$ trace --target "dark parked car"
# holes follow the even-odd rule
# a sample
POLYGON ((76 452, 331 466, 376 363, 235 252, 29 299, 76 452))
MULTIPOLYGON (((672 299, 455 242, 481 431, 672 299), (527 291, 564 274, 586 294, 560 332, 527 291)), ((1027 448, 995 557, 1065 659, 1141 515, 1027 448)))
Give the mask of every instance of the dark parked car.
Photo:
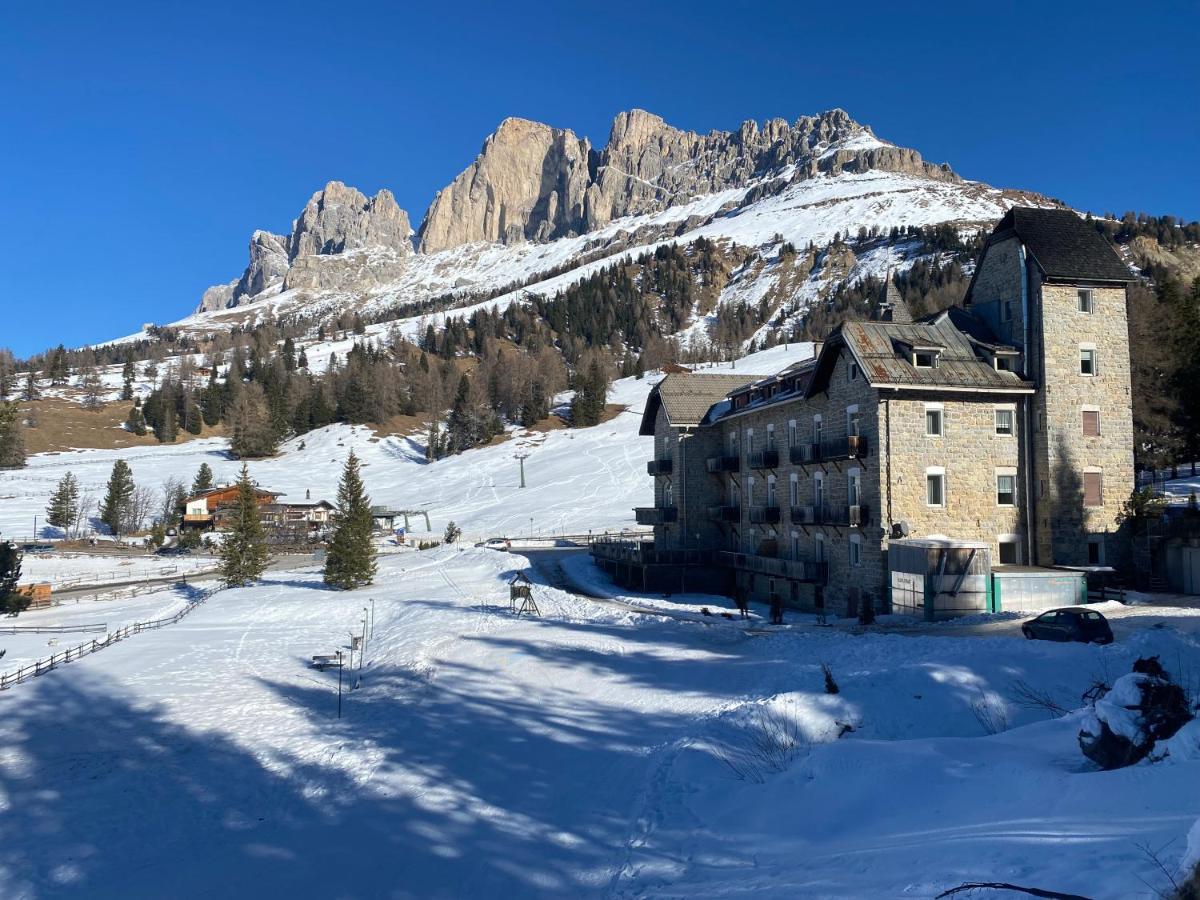
POLYGON ((1114 638, 1109 624, 1103 615, 1096 611, 1077 607, 1070 607, 1047 611, 1022 625, 1022 632, 1026 638, 1066 642, 1073 641, 1077 642, 1107 644, 1112 643, 1114 638))

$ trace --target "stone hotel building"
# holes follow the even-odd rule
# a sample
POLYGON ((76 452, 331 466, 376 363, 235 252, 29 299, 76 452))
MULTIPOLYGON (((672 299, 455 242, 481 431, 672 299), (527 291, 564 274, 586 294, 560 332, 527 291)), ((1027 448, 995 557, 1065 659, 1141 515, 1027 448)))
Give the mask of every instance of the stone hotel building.
POLYGON ((1131 273, 1095 229, 1069 210, 1013 208, 987 239, 963 305, 914 322, 890 282, 871 321, 846 322, 809 356, 765 378, 733 372, 667 374, 651 392, 640 433, 654 436, 654 458, 648 464, 656 504, 636 511, 638 523, 653 526, 653 541, 597 543, 593 551, 599 564, 625 585, 656 590, 746 590, 757 601, 778 595, 789 605, 810 610, 819 595, 831 612, 851 613, 868 594, 877 607, 890 597, 889 545, 927 537, 976 551, 994 567, 1095 566, 1119 561, 1115 519, 1134 484, 1126 290, 1131 273))

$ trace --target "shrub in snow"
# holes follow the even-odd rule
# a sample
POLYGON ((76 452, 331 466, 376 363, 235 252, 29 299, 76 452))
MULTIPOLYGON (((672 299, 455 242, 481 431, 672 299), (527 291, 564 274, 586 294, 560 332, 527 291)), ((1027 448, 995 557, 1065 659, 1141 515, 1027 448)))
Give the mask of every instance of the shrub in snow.
POLYGON ((1174 736, 1193 718, 1186 694, 1180 686, 1172 683, 1155 658, 1137 661, 1134 666, 1135 671, 1118 679, 1104 696, 1097 700, 1078 737, 1082 752, 1103 769, 1114 769, 1133 764, 1147 757, 1160 741, 1165 742, 1174 736))

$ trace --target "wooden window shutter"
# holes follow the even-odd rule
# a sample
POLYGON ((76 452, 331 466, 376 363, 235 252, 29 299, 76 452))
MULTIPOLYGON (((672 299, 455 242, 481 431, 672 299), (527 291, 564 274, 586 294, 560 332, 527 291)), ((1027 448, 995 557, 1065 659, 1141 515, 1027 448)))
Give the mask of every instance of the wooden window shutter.
POLYGON ((1084 436, 1100 436, 1100 415, 1099 411, 1093 410, 1086 410, 1082 412, 1082 428, 1084 436))
POLYGON ((1102 506, 1102 474, 1099 472, 1085 472, 1083 476, 1084 496, 1084 506, 1089 507, 1097 507, 1102 506))

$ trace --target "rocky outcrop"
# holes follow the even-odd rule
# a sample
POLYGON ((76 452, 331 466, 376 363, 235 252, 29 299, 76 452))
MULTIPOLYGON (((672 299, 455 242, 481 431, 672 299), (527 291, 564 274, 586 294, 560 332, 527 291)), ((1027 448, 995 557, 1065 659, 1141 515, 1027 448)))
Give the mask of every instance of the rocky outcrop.
POLYGON ((398 206, 391 192, 385 189, 370 198, 338 181, 331 181, 320 191, 314 194, 294 223, 287 247, 289 262, 303 256, 339 254, 346 251, 371 247, 386 247, 402 255, 411 254, 411 228, 407 213, 398 206))
POLYGON ((397 273, 403 258, 412 254, 412 229, 406 212, 398 206, 391 192, 385 189, 370 198, 338 181, 332 181, 312 196, 293 225, 290 235, 281 235, 261 230, 255 231, 249 244, 249 263, 239 279, 227 285, 218 285, 205 290, 198 311, 203 312, 225 309, 274 288, 342 286, 353 281, 354 272, 373 282, 385 272, 397 273), (376 250, 382 253, 355 260, 344 265, 309 264, 305 261, 316 257, 329 257, 360 250, 376 250))
POLYGON ((401 276, 408 254, 387 247, 374 247, 330 255, 323 254, 300 256, 294 260, 283 281, 283 290, 365 290, 393 281, 401 276))
POLYGON ((420 251, 428 253, 476 241, 512 243, 528 240, 544 241, 580 231, 584 220, 584 200, 590 179, 589 168, 590 146, 587 140, 578 138, 573 132, 518 118, 508 118, 487 139, 477 159, 436 196, 427 213, 420 231, 420 251))

